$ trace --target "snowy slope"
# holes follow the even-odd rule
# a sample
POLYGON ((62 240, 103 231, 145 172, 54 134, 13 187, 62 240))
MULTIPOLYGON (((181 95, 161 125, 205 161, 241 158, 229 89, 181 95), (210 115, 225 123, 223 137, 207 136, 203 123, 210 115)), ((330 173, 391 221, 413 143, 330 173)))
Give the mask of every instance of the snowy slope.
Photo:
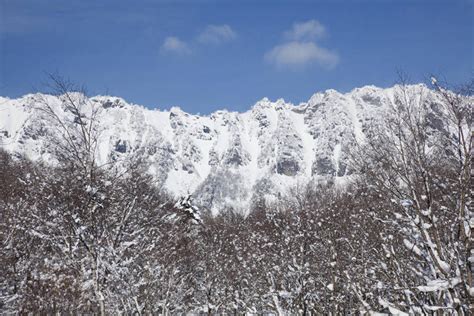
MULTIPOLYGON (((243 113, 218 111, 206 116, 189 114, 176 107, 165 111, 148 109, 138 105, 130 104, 121 98, 106 96, 98 96, 90 99, 91 103, 101 108, 100 115, 101 138, 97 155, 100 161, 138 153, 150 163, 150 171, 155 177, 158 183, 177 196, 192 193, 201 205, 216 212, 224 206, 243 210, 255 196, 276 196, 294 184, 324 178, 344 179, 350 172, 346 165, 348 152, 356 143, 364 141, 364 133, 375 121, 380 119, 393 101, 395 87, 386 89, 367 86, 344 94, 331 90, 314 94, 308 102, 295 105, 288 103, 281 99, 273 102, 265 98, 258 102, 248 111, 243 113)), ((0 98, 0 145, 8 151, 35 159, 48 159, 50 153, 44 131, 49 128, 36 108, 38 95, 27 95, 18 99, 0 98)), ((60 102, 57 97, 40 95, 61 111, 60 102)), ((417 85, 409 88, 418 89, 423 86, 417 85)))

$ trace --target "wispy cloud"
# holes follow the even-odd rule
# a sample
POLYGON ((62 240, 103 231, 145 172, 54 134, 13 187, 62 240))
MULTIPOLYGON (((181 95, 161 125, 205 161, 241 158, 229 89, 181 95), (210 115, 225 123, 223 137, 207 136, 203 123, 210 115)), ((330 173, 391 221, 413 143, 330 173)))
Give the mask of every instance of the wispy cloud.
POLYGON ((322 66, 330 68, 334 67, 339 61, 337 54, 319 46, 313 42, 304 42, 292 41, 276 46, 271 50, 266 53, 264 57, 266 61, 275 65, 280 68, 288 67, 295 68, 299 68, 314 63, 316 63, 322 66))
POLYGON ((297 70, 315 64, 329 69, 335 67, 339 61, 339 57, 337 53, 332 50, 322 47, 316 41, 326 36, 326 29, 318 20, 308 20, 310 21, 295 23, 290 30, 285 31, 283 35, 284 41, 264 54, 264 60, 269 63, 274 65, 278 68, 288 68, 297 70))
POLYGON ((313 40, 321 38, 326 35, 326 30, 324 26, 320 22, 316 20, 310 20, 306 22, 294 23, 292 29, 285 32, 284 35, 286 39, 293 40, 313 40))
POLYGON ((186 55, 190 54, 193 50, 198 48, 196 44, 206 45, 208 44, 212 44, 216 45, 233 40, 237 37, 237 33, 227 24, 221 25, 207 25, 202 32, 197 35, 193 40, 187 41, 182 40, 175 36, 169 36, 165 38, 161 47, 161 52, 169 54, 186 55))
POLYGON ((238 35, 236 33, 229 25, 226 24, 222 25, 208 25, 196 38, 198 42, 206 44, 219 44, 223 42, 227 42, 235 39, 238 35))
POLYGON ((172 53, 176 54, 183 55, 191 53, 191 50, 186 43, 178 38, 178 37, 171 36, 166 38, 165 39, 161 47, 161 51, 167 53, 172 53))

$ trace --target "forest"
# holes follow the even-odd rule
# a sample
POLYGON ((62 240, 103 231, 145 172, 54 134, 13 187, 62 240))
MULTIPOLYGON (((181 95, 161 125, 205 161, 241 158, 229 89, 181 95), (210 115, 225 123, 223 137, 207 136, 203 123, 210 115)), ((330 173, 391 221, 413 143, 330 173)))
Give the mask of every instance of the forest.
POLYGON ((438 104, 423 102, 423 94, 412 95, 400 83, 396 99, 383 123, 366 132, 367 139, 351 153, 349 168, 353 171, 350 180, 343 186, 334 184, 330 179, 292 188, 288 194, 275 201, 255 198, 247 215, 227 209, 214 216, 194 205, 191 197, 172 197, 155 184, 148 172, 149 165, 137 155, 99 165, 96 159, 99 131, 95 117, 100 109, 84 105, 86 98, 64 81, 54 81, 64 106, 74 119, 70 125, 45 102, 40 104, 44 118, 59 128, 49 137, 57 163, 32 161, 4 150, 0 151, 0 311, 7 314, 63 314, 252 315, 349 315, 386 313, 390 314, 469 315, 474 306, 473 253, 474 211, 472 207, 472 100, 473 84, 450 90, 433 78, 432 87, 442 101, 438 104), (442 124, 433 124, 433 112, 442 118, 442 124))

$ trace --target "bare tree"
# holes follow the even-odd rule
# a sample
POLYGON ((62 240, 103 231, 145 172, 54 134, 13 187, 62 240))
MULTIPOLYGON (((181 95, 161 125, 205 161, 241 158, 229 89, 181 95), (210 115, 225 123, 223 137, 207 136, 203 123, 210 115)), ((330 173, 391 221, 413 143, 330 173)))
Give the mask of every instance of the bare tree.
POLYGON ((409 86, 403 80, 396 88, 392 107, 382 125, 373 129, 366 142, 353 157, 353 167, 369 182, 383 194, 398 204, 394 210, 393 225, 400 229, 404 236, 403 243, 410 251, 410 256, 408 261, 401 255, 388 249, 386 254, 399 259, 394 267, 400 270, 400 265, 405 266, 401 271, 401 280, 397 287, 405 292, 405 308, 412 312, 428 312, 436 307, 453 310, 460 314, 467 314, 472 275, 468 265, 468 254, 470 250, 470 229, 467 223, 471 216, 466 207, 471 201, 468 193, 470 185, 470 153, 472 146, 470 138, 472 122, 472 98, 464 94, 446 90, 434 81, 435 92, 423 86, 409 86))
MULTIPOLYGON (((48 128, 48 139, 53 146, 53 166, 35 169, 36 174, 26 187, 24 210, 17 213, 13 211, 4 214, 9 221, 14 219, 24 235, 13 235, 29 241, 39 250, 31 249, 29 266, 34 263, 37 267, 31 267, 24 271, 28 280, 25 285, 35 284, 35 293, 17 306, 25 311, 43 311, 47 313, 59 311, 74 311, 100 313, 132 312, 141 313, 155 300, 147 293, 147 286, 157 282, 159 275, 154 253, 159 245, 156 240, 166 210, 173 206, 154 184, 147 172, 147 165, 139 159, 129 159, 118 163, 112 160, 99 162, 97 149, 100 135, 100 104, 94 104, 84 94, 73 89, 72 85, 57 77, 50 77, 58 93, 56 97, 49 95, 37 97, 35 101, 48 128), (64 299, 54 302, 68 291, 72 294, 64 299), (43 302, 36 305, 32 302, 43 302)), ((24 182, 23 177, 31 178, 34 173, 19 175, 9 174, 12 170, 6 170, 5 177, 16 177, 20 186, 24 182)), ((14 206, 18 212, 21 202, 19 198, 14 206)), ((18 292, 17 299, 27 292, 18 292)), ((7 205, 12 205, 11 201, 7 201, 7 205)))

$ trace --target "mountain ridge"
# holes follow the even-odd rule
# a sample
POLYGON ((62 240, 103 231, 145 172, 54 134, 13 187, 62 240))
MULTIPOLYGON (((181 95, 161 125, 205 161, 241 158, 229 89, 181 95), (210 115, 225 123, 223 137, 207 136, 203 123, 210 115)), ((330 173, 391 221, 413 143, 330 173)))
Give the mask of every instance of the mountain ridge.
MULTIPOLYGON (((364 86, 343 94, 331 89, 313 94, 309 100, 295 105, 280 99, 273 102, 264 97, 245 112, 219 110, 207 115, 190 114, 175 106, 167 110, 151 109, 128 102, 119 97, 97 96, 88 98, 87 103, 98 105, 101 110, 98 119, 101 132, 97 156, 99 161, 108 161, 131 155, 139 155, 150 164, 150 172, 161 186, 176 196, 193 194, 197 203, 215 213, 224 208, 243 210, 259 195, 271 199, 298 183, 331 179, 336 182, 343 182, 352 174, 347 165, 350 150, 363 141, 367 130, 381 121, 393 102, 396 91, 399 87, 383 88, 364 86)), ((65 111, 59 97, 42 94, 30 94, 18 99, 0 98, 0 145, 8 151, 31 158, 48 160, 51 155, 47 136, 53 128, 43 121, 37 109, 39 99, 46 99, 70 124, 74 123, 65 111)), ((410 91, 426 90, 429 102, 436 103, 436 96, 423 84, 407 86, 410 91)))

